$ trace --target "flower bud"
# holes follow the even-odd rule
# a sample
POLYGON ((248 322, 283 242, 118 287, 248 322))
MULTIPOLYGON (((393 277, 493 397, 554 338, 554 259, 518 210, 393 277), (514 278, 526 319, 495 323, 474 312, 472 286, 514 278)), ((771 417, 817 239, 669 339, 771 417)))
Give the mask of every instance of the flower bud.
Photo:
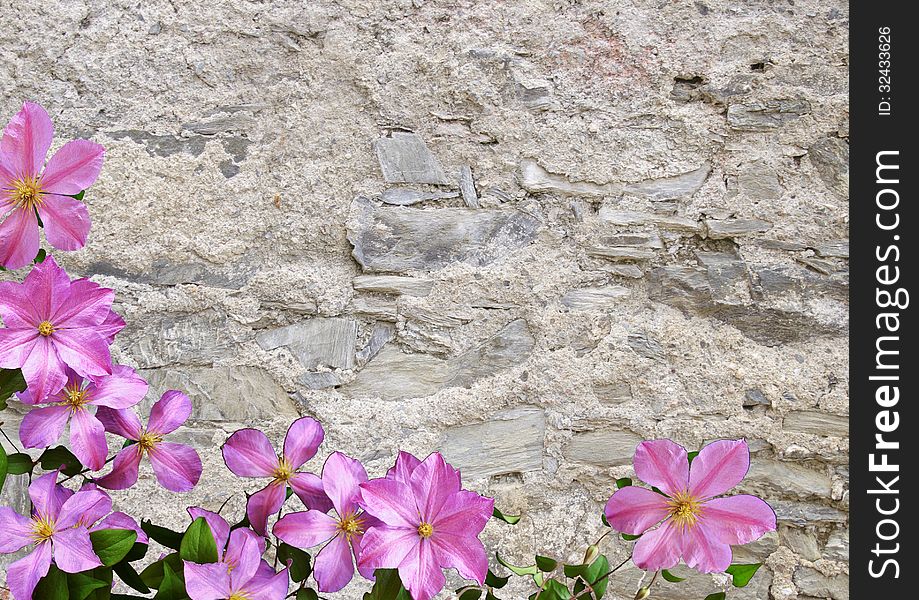
POLYGON ((635 596, 635 600, 644 600, 650 596, 650 587, 643 587, 638 590, 635 596))
POLYGON ((590 545, 587 549, 585 554, 583 564, 592 564, 596 560, 599 555, 599 547, 596 545, 590 545))

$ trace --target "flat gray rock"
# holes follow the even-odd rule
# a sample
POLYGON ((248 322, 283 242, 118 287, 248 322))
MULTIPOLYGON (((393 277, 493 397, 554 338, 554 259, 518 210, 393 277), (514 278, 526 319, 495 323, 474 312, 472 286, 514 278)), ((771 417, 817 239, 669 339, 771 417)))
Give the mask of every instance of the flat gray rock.
POLYGON ((744 104, 730 104, 727 111, 727 120, 730 127, 735 130, 757 132, 774 130, 796 120, 811 110, 810 104, 804 100, 793 100, 784 99, 744 104))
POLYGON ((429 150, 421 137, 415 133, 401 132, 394 132, 388 137, 383 137, 376 140, 373 145, 378 158, 384 179, 388 183, 421 183, 445 185, 450 183, 440 163, 429 150))
POLYGON ((561 304, 573 310, 603 310, 613 308, 621 304, 622 298, 628 297, 631 291, 628 287, 611 285, 606 286, 582 288, 569 291, 560 299, 561 304))
POLYGON ((783 421, 783 429, 787 431, 823 436, 849 437, 849 421, 847 417, 815 411, 798 410, 787 413, 783 421))
POLYGON ((383 275, 361 275, 355 277, 353 281, 354 290, 387 294, 404 295, 420 297, 428 296, 435 283, 430 280, 412 277, 383 275))
POLYGON ((691 218, 633 211, 620 211, 611 204, 607 203, 602 205, 598 213, 599 220, 618 226, 638 226, 655 225, 663 229, 698 234, 702 232, 702 228, 699 222, 691 218))
POLYGON ((692 171, 673 176, 651 179, 631 184, 627 184, 624 188, 624 193, 657 201, 670 200, 690 197, 703 185, 711 170, 707 163, 701 167, 692 171))
POLYGON ((428 192, 404 188, 392 188, 383 191, 380 199, 386 204, 404 206, 416 204, 426 201, 456 198, 460 195, 458 192, 428 192))
POLYGON ((712 239, 724 239, 757 233, 763 233, 772 229, 773 224, 764 220, 754 219, 728 219, 722 220, 706 219, 705 222, 707 236, 712 239))
POLYGON ((601 430, 579 432, 575 433, 564 452, 564 456, 570 461, 606 467, 631 464, 636 447, 644 439, 634 433, 626 430, 609 428, 601 430))
POLYGON ((288 348, 305 369, 313 370, 321 366, 330 368, 351 369, 354 365, 357 324, 355 320, 343 318, 312 318, 296 324, 264 332, 257 337, 258 344, 265 350, 272 350, 283 346, 288 348))
POLYGON ((512 209, 473 209, 451 208, 421 209, 378 207, 362 197, 352 203, 352 214, 348 224, 348 237, 354 248, 352 253, 365 272, 402 272, 416 270, 426 271, 438 269, 450 264, 461 262, 481 267, 512 251, 526 246, 535 239, 540 223, 534 216, 512 209))
POLYGON ((464 481, 480 479, 496 475, 537 471, 542 469, 545 428, 545 415, 542 409, 526 407, 521 407, 493 415, 484 422, 450 428, 444 432, 440 445, 440 450, 447 460, 461 471, 464 481))
POLYGON ((808 156, 826 187, 836 194, 839 198, 849 199, 849 143, 837 137, 830 137, 819 141, 809 148, 808 156))

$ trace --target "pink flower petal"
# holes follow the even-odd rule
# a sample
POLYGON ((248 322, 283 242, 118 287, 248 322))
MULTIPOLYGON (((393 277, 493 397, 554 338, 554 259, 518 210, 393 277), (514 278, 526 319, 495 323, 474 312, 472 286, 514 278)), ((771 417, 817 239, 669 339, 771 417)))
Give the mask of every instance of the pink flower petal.
POLYGON ((55 523, 55 527, 58 531, 81 523, 85 526, 94 524, 97 518, 90 521, 86 520, 106 514, 111 511, 112 502, 109 496, 101 490, 93 489, 84 489, 77 492, 65 501, 61 507, 58 517, 55 523))
POLYGON ((340 516, 355 514, 358 510, 357 501, 360 497, 359 484, 368 480, 367 472, 360 462, 339 452, 334 452, 327 458, 322 471, 322 485, 325 493, 340 516))
POLYGON ((437 563, 432 544, 427 540, 423 540, 408 554, 399 567, 399 575, 405 586, 411 593, 413 600, 430 600, 442 590, 446 582, 443 572, 437 563))
POLYGON ((182 392, 175 390, 169 390, 153 405, 148 423, 148 431, 163 435, 170 433, 183 424, 190 417, 192 410, 192 404, 189 398, 182 392))
POLYGON ((157 481, 166 489, 176 492, 183 492, 191 490, 197 483, 202 472, 202 464, 199 456, 194 449, 186 445, 168 442, 160 442, 148 453, 157 481))
POLYGON ((703 504, 701 514, 708 533, 723 543, 733 545, 743 545, 758 539, 768 532, 776 530, 776 516, 774 510, 764 501, 752 495, 738 495, 736 496, 713 499, 703 504))
POLYGON ((56 194, 75 195, 91 186, 97 178, 101 170, 105 149, 100 145, 87 140, 78 139, 65 143, 49 160, 42 176, 42 186, 46 191, 56 194))
POLYGON ((682 545, 682 557, 686 565, 703 573, 722 573, 730 566, 732 558, 731 546, 712 537, 706 526, 705 522, 699 521, 694 526, 685 528, 681 535, 682 545))
POLYGON ((420 523, 419 511, 410 485, 395 480, 383 479, 375 479, 361 484, 361 499, 359 503, 362 508, 388 525, 416 529, 420 523))
POLYGON ((37 330, 25 329, 14 329, 6 327, 0 329, 0 367, 11 369, 20 368, 28 362, 36 344, 47 344, 46 340, 42 339, 37 330))
POLYGON ((52 544, 49 540, 37 545, 31 553, 10 565, 7 570, 7 583, 15 600, 25 600, 33 598, 33 592, 39 580, 47 574, 52 561, 52 544))
POLYGON ((320 550, 314 562, 314 574, 320 592, 331 593, 341 590, 352 580, 354 572, 354 566, 352 562, 351 549, 345 534, 341 532, 320 550))
POLYGON ((288 429, 284 442, 283 454, 296 470, 315 455, 324 438, 324 430, 317 420, 307 417, 303 417, 293 422, 288 429))
POLYGON ((285 514, 274 526, 272 531, 278 538, 298 548, 309 548, 326 542, 338 533, 338 523, 336 519, 324 513, 313 510, 285 514))
POLYGON ((126 409, 139 403, 146 395, 148 388, 147 382, 143 379, 131 368, 123 365, 113 365, 112 376, 104 376, 99 378, 87 388, 87 396, 89 404, 117 409, 126 409))
POLYGON ((107 375, 111 374, 112 363, 108 344, 106 339, 93 330, 80 328, 82 329, 63 329, 55 331, 48 339, 52 341, 55 349, 61 360, 79 374, 86 378, 107 375))
POLYGON ((57 471, 52 471, 33 480, 28 489, 29 495, 34 509, 37 514, 43 517, 56 519, 60 511, 61 507, 70 495, 61 486, 57 485, 57 481, 59 474, 57 471))
POLYGON ((322 482, 319 477, 311 473, 301 472, 295 474, 288 482, 296 495, 308 509, 317 510, 321 512, 328 512, 332 507, 332 503, 329 499, 324 490, 322 482))
POLYGON ((379 525, 368 530, 362 539, 359 561, 359 566, 371 572, 381 568, 397 568, 415 549, 421 542, 421 538, 417 532, 417 528, 398 528, 385 525, 379 525))
POLYGON ((44 202, 37 208, 43 224, 45 236, 48 242, 55 248, 66 251, 73 251, 81 249, 85 246, 91 226, 91 220, 86 205, 80 201, 70 197, 49 194, 44 196, 44 202))
POLYGON ((251 596, 252 600, 283 600, 287 595, 289 583, 289 576, 287 568, 283 570, 275 575, 270 576, 259 573, 246 584, 246 590, 251 596))
POLYGON ((749 468, 749 450, 745 440, 724 440, 711 443, 704 447, 693 461, 689 479, 689 491, 696 498, 709 498, 720 495, 728 491, 738 484, 745 476, 749 468))
POLYGON ((604 513, 611 527, 617 531, 631 535, 640 535, 667 517, 669 510, 667 503, 667 498, 650 490, 634 486, 627 486, 615 492, 608 501, 604 513))
POLYGON ((446 501, 432 521, 435 531, 441 531, 463 536, 476 535, 482 531, 493 513, 494 500, 480 495, 471 491, 463 490, 451 495, 446 501))
POLYGON ((15 208, 0 225, 0 265, 10 270, 19 269, 32 263, 38 252, 40 245, 38 223, 34 212, 23 208, 15 208))
POLYGON ((98 471, 104 466, 108 452, 108 447, 105 436, 105 430, 102 423, 86 409, 81 407, 73 413, 70 429, 70 445, 73 452, 83 465, 87 467, 92 471, 98 471))
POLYGON ((198 507, 189 507, 187 511, 193 520, 199 518, 204 518, 211 530, 217 546, 219 556, 223 557, 230 535, 230 527, 226 520, 218 514, 198 507))
POLYGON ((113 343, 116 335, 119 332, 126 326, 124 319, 119 315, 113 311, 110 310, 103 323, 96 328, 96 330, 100 335, 104 337, 109 344, 113 343))
POLYGON ((132 530, 137 533, 136 543, 148 544, 149 540, 148 536, 133 518, 125 513, 121 512, 113 512, 107 516, 89 530, 92 531, 111 529, 123 529, 132 530))
POLYGON ((235 474, 242 477, 271 477, 278 466, 278 458, 270 442, 264 433, 255 429, 242 429, 233 433, 224 445, 222 449, 223 458, 228 468, 235 474))
POLYGON ((411 479, 411 489, 418 504, 417 508, 423 520, 431 522, 435 519, 444 504, 454 494, 460 491, 461 487, 459 472, 448 464, 440 453, 435 452, 430 455, 413 471, 411 479))
MULTIPOLYGON (((42 403, 49 396, 55 394, 63 388, 67 379, 64 372, 65 366, 61 360, 56 348, 50 339, 39 336, 32 344, 27 360, 21 366, 23 376, 28 386, 31 397, 36 403, 42 403)), ((0 333, 0 345, 4 338, 0 333)), ((0 328, 0 332, 6 330, 0 328)))
POLYGON ((83 527, 72 527, 67 529, 56 531, 52 538, 55 564, 63 571, 69 573, 75 573, 88 570, 103 565, 94 552, 87 529, 83 527))
POLYGON ((671 496, 686 491, 689 479, 689 466, 686 449, 672 441, 668 439, 642 441, 636 449, 634 460, 634 466, 636 474, 641 480, 660 489, 671 496))
POLYGON ((644 533, 633 548, 632 559, 636 566, 643 570, 652 571, 674 567, 679 562, 681 555, 681 546, 682 542, 679 527, 671 520, 667 520, 655 529, 644 533))
POLYGON ((400 451, 395 462, 394 467, 390 468, 386 475, 386 478, 407 482, 410 480, 411 474, 417 466, 421 464, 421 460, 409 453, 404 451, 400 451))
POLYGON ((273 482, 261 490, 252 495, 247 502, 247 513, 252 529, 260 535, 266 535, 268 517, 280 511, 285 499, 286 487, 285 485, 273 482))
POLYGON ((0 553, 4 554, 13 553, 30 544, 34 541, 32 537, 32 520, 17 513, 7 506, 4 506, 0 508, 0 531, 4 532, 0 539, 0 553))
POLYGON ((54 290, 49 319, 57 328, 68 329, 90 328, 96 330, 104 321, 110 312, 110 308, 114 298, 114 291, 85 278, 78 279, 71 282, 65 272, 57 268, 62 290, 54 290))
POLYGON ((461 535, 440 531, 435 528, 435 532, 429 540, 434 550, 436 563, 445 568, 454 568, 465 580, 474 580, 480 585, 484 585, 484 579, 488 569, 488 557, 484 546, 480 540, 473 535, 461 535))
POLYGON ((28 448, 46 448, 54 444, 61 436, 70 416, 70 410, 67 406, 53 405, 50 406, 32 409, 23 419, 20 425, 19 436, 24 446, 28 448))
POLYGON ((22 108, 10 121, 3 133, 0 148, 8 162, 10 169, 17 177, 32 176, 38 175, 44 163, 45 157, 51 145, 54 130, 50 117, 43 107, 35 103, 25 102, 22 108))
POLYGON ((230 586, 230 574, 225 563, 217 563, 199 564, 192 562, 184 561, 184 571, 187 593, 192 600, 224 600, 230 597, 233 592, 230 586))
POLYGON ((100 406, 97 410, 96 417, 103 425, 106 431, 125 438, 137 441, 142 433, 142 424, 136 413, 130 409, 114 409, 104 406, 100 406))
POLYGON ((6 327, 15 329, 30 328, 37 329, 38 325, 42 320, 32 303, 22 284, 9 281, 0 283, 0 315, 6 327))
POLYGON ((236 590, 244 589, 245 585, 255 576, 261 562, 261 552, 255 537, 242 533, 233 533, 231 537, 225 561, 232 566, 230 588, 236 590))
POLYGON ((129 488, 135 484, 138 478, 138 471, 141 459, 141 452, 138 443, 122 449, 115 458, 112 471, 108 474, 96 480, 96 483, 100 486, 109 489, 125 489, 129 488))
MULTIPOLYGON (((360 559, 362 554, 363 540, 364 535, 360 534, 351 535, 351 540, 352 552, 357 570, 361 576, 368 580, 372 581, 375 579, 374 574, 374 569, 365 564, 361 564, 360 559)), ((365 531, 371 527, 382 526, 382 523, 372 517, 365 515, 365 531)))

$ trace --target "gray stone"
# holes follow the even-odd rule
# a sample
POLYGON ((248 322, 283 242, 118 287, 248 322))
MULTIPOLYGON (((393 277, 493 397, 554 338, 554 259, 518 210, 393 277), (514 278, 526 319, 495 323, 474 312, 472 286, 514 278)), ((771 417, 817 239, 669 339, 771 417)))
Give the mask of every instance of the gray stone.
POLYGON ((656 256, 654 251, 646 249, 631 247, 599 246, 593 246, 586 251, 591 256, 607 259, 613 261, 643 261, 652 259, 656 256))
POLYGON ((642 441, 641 437, 629 431, 618 429, 605 429, 592 431, 576 432, 563 453, 568 460, 605 467, 619 466, 631 463, 637 445, 642 441))
POLYGON ((779 199, 785 191, 779 182, 776 172, 763 161, 754 161, 743 166, 737 177, 738 192, 744 197, 755 201, 779 199))
POLYGON ((257 422, 276 418, 295 419, 300 415, 286 392, 262 368, 247 366, 232 367, 184 367, 180 369, 156 369, 141 371, 141 375, 149 382, 150 390, 142 405, 142 412, 146 413, 155 401, 167 390, 180 390, 187 394, 193 403, 192 419, 208 421, 257 422))
POLYGON ((632 264, 614 264, 612 265, 604 266, 603 270, 612 275, 633 279, 640 279, 644 277, 644 271, 639 266, 632 264))
POLYGON ((849 199, 849 144, 845 141, 836 137, 830 137, 819 141, 809 148, 808 155, 824 185, 842 199, 849 199))
POLYGON ((460 168, 459 177, 459 185, 464 202, 468 208, 481 208, 476 190, 472 170, 467 164, 460 168))
POLYGON ((659 235, 655 232, 636 232, 634 233, 620 234, 601 237, 596 243, 586 250, 589 255, 617 261, 628 260, 648 260, 655 257, 655 251, 664 248, 663 243, 659 235))
POLYGON ((315 390, 326 389, 336 387, 342 384, 341 376, 335 372, 308 372, 301 375, 298 379, 299 383, 308 389, 315 390))
POLYGON ((202 366, 211 365, 232 353, 235 343, 229 331, 226 317, 212 309, 197 313, 186 315, 166 315, 150 324, 144 324, 144 334, 135 333, 124 339, 133 340, 126 348, 127 353, 135 360, 138 367, 144 369, 178 365, 202 366))
POLYGON ((377 397, 387 400, 397 400, 430 396, 439 391, 454 373, 450 363, 445 360, 424 354, 405 353, 397 347, 389 345, 383 348, 364 368, 359 371, 355 380, 341 387, 341 392, 353 397, 377 397))
POLYGON ((723 220, 705 219, 706 236, 712 239, 723 239, 752 234, 753 233, 763 233, 770 230, 773 226, 772 223, 763 220, 755 219, 729 219, 723 220))
POLYGON ((659 342, 644 333, 629 334, 627 339, 629 347, 637 354, 642 357, 663 362, 666 362, 666 353, 659 342))
POLYGON ((591 385, 594 394, 601 403, 609 405, 618 405, 632 400, 632 392, 631 385, 627 382, 622 381, 614 382, 593 381, 591 385))
POLYGON ((605 310, 620 305, 622 298, 629 296, 631 292, 629 288, 621 286, 610 285, 598 287, 582 288, 569 291, 560 299, 561 304, 573 310, 605 310))
POLYGON ((786 414, 783 420, 783 429, 787 431, 823 436, 848 437, 849 433, 849 421, 847 417, 815 411, 797 410, 786 414))
POLYGON ((598 183, 585 181, 573 182, 564 175, 551 173, 539 165, 536 160, 526 159, 520 162, 518 177, 521 186, 528 191, 533 193, 550 192, 565 195, 596 197, 620 195, 624 187, 616 183, 598 183))
MULTIPOLYGON (((31 503, 28 493, 29 475, 22 475, 8 475, 0 493, 0 506, 4 506, 23 516, 30 515, 31 503)), ((5 574, 9 565, 30 553, 32 549, 31 544, 13 554, 0 554, 0 574, 5 574)), ((4 449, 8 454, 16 451, 4 443, 0 442, 4 444, 4 449)))
POLYGON ((455 375, 445 383, 447 387, 470 387, 474 382, 526 361, 535 346, 535 341, 525 319, 515 319, 479 346, 464 353, 451 361, 455 375))
POLYGON ((421 191, 404 188, 392 188, 383 191, 380 197, 381 201, 386 204, 403 206, 416 204, 427 201, 456 198, 460 196, 459 192, 439 191, 421 191))
POLYGON ((396 333, 394 324, 383 322, 379 322, 374 325, 370 338, 365 346, 356 353, 356 360, 358 365, 362 366, 377 355, 382 348, 390 341, 395 338, 396 333))
POLYGON ((629 184, 624 187, 624 193, 648 199, 654 201, 658 201, 687 198, 693 195, 703 185, 711 170, 707 164, 692 171, 673 176, 647 180, 633 184, 629 184))
POLYGON ((386 321, 395 322, 398 318, 398 308, 395 300, 389 298, 383 299, 358 296, 351 299, 349 306, 349 311, 355 315, 363 316, 386 321))
POLYGON ((388 137, 379 138, 374 142, 374 146, 384 178, 387 183, 416 183, 439 184, 445 185, 450 183, 440 163, 428 149, 425 143, 419 135, 412 133, 395 131, 388 137))
POLYGON ((787 496, 805 499, 811 497, 830 498, 832 490, 832 480, 826 473, 813 470, 795 463, 774 460, 764 458, 754 457, 751 462, 749 472, 740 485, 742 489, 753 493, 766 492, 766 496, 772 497, 779 496, 787 496))
POLYGON ((770 503, 776 514, 778 522, 801 527, 814 526, 827 523, 845 523, 849 520, 847 514, 833 507, 809 502, 799 502, 780 500, 771 500, 770 503))
POLYGON ((826 559, 849 562, 849 528, 841 528, 835 530, 831 533, 823 550, 823 555, 826 559))
POLYGON ((795 257, 795 260, 809 268, 824 275, 832 275, 837 271, 836 266, 833 262, 825 260, 817 259, 810 257, 795 257))
POLYGON ((747 544, 732 547, 733 563, 748 564, 760 562, 765 562, 767 558, 779 548, 779 533, 772 531, 767 533, 757 540, 747 544))
POLYGON ((542 469, 545 428, 545 414, 540 408, 521 407, 493 415, 485 422, 450 428, 444 432, 440 445, 441 451, 447 460, 461 471, 464 481, 482 479, 490 476, 537 471, 542 469))
POLYGON ((186 123, 182 125, 182 129, 199 135, 212 136, 220 133, 246 131, 252 128, 256 123, 255 119, 248 115, 238 114, 228 116, 211 118, 206 120, 186 123))
POLYGON ((789 548, 804 559, 812 562, 820 559, 822 555, 819 548, 818 541, 813 530, 783 526, 780 529, 780 535, 783 545, 789 548))
POLYGON ((480 267, 489 264, 501 256, 532 242, 540 225, 539 221, 529 214, 515 210, 491 209, 418 209, 375 207, 367 199, 359 198, 352 205, 354 212, 348 225, 348 238, 354 246, 353 255, 365 272, 399 272, 411 270, 434 270, 459 261, 480 267))
POLYGON ((823 574, 814 568, 801 566, 794 570, 793 581, 799 593, 812 597, 836 600, 849 600, 849 575, 841 574, 830 577, 823 574))
POLYGON ((257 341, 264 350, 273 350, 280 347, 287 347, 305 369, 314 370, 320 367, 351 369, 354 365, 357 324, 354 320, 345 318, 312 318, 296 324, 263 332, 257 337, 257 341))
POLYGON ((755 389, 750 389, 745 392, 743 403, 743 407, 766 406, 771 406, 771 401, 765 396, 761 390, 755 389))
POLYGON ((423 297, 428 296, 435 283, 430 280, 412 277, 383 275, 359 275, 354 278, 353 283, 354 290, 380 293, 423 297))
POLYGON ((849 258, 849 239, 843 239, 841 240, 831 240, 819 243, 814 245, 814 250, 819 256, 828 257, 849 258))
MULTIPOLYGON (((685 580, 675 583, 671 583, 658 576, 651 590, 650 600, 701 600, 715 593, 725 591, 729 599, 736 600, 768 600, 772 574, 767 567, 761 567, 745 588, 734 588, 729 581, 709 574, 702 574, 681 564, 668 570, 685 580)), ((604 597, 613 600, 631 600, 635 597, 638 586, 643 574, 632 565, 628 565, 609 578, 609 585, 604 597)), ((651 574, 644 574, 644 584, 650 581, 651 574)))
POLYGON ((694 234, 699 234, 703 231, 698 221, 685 217, 661 215, 660 214, 618 210, 609 204, 603 204, 600 209, 598 215, 600 220, 618 226, 634 226, 655 225, 663 229, 684 232, 694 234))
POLYGON ((750 290, 748 270, 744 262, 737 255, 729 253, 699 252, 695 254, 702 266, 706 269, 711 296, 714 301, 721 304, 738 305, 749 303, 750 299, 750 290))
POLYGON ((732 104, 728 106, 727 115, 727 121, 731 128, 736 130, 756 132, 771 131, 783 126, 796 120, 811 110, 810 104, 804 100, 786 100, 782 99, 746 104, 732 104))

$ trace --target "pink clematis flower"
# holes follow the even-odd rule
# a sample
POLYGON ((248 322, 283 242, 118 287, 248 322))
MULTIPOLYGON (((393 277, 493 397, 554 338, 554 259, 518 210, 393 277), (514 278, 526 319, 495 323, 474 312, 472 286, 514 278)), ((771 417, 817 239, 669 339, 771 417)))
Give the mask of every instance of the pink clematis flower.
POLYGON ((187 445, 163 441, 164 436, 174 431, 188 419, 192 410, 191 400, 179 391, 169 390, 152 407, 147 427, 143 427, 136 413, 129 409, 99 408, 95 416, 103 425, 106 431, 136 442, 122 449, 115 458, 113 469, 110 473, 97 480, 98 485, 110 489, 127 489, 137 481, 139 465, 144 454, 149 457, 157 480, 164 488, 177 492, 186 492, 196 486, 202 471, 202 463, 196 451, 187 445))
POLYGON ((97 490, 104 495, 107 500, 100 502, 92 508, 84 512, 77 522, 77 526, 85 526, 90 533, 97 531, 111 529, 122 529, 134 531, 137 535, 136 543, 149 544, 148 536, 133 517, 122 512, 111 512, 112 504, 109 496, 94 483, 88 482, 82 485, 79 491, 92 490, 97 490))
POLYGON ((124 324, 110 309, 115 293, 87 279, 71 280, 65 271, 58 266, 53 257, 48 257, 44 262, 34 267, 22 283, 0 282, 0 311, 5 327, 0 328, 0 368, 14 369, 21 368, 32 399, 36 403, 42 403, 49 395, 58 393, 67 382, 66 366, 86 379, 112 374, 112 367, 109 346, 114 335, 124 324))
POLYGON ((267 486, 250 497, 247 503, 247 515, 253 529, 261 535, 265 535, 269 515, 279 512, 286 498, 286 491, 289 483, 294 492, 309 509, 326 512, 333 506, 323 490, 322 481, 315 474, 297 471, 301 466, 315 455, 324 438, 324 431, 317 421, 309 417, 303 417, 293 422, 287 432, 283 447, 283 453, 279 456, 264 433, 254 429, 243 429, 233 433, 222 448, 223 458, 228 468, 235 474, 241 477, 273 478, 267 486))
POLYGON ((414 456, 403 453, 399 457, 395 468, 387 478, 377 479, 360 484, 361 498, 358 503, 368 513, 379 519, 384 524, 371 527, 363 537, 359 563, 360 569, 396 568, 414 600, 431 600, 447 583, 442 568, 455 568, 462 577, 483 584, 488 566, 487 556, 483 544, 477 537, 492 514, 494 502, 473 492, 461 489, 460 473, 447 464, 440 453, 433 453, 420 463, 414 456))
MULTIPOLYGON (((321 479, 324 491, 331 500, 337 517, 315 510, 287 514, 280 519, 273 528, 273 533, 280 539, 296 547, 305 548, 325 543, 314 560, 314 574, 321 592, 338 592, 351 581, 354 571, 352 552, 355 562, 359 560, 363 535, 368 528, 381 524, 378 520, 362 512, 358 504, 360 497, 360 484, 368 480, 366 472, 360 462, 336 451, 327 460, 323 468, 321 479)), ((360 572, 366 578, 373 579, 373 569, 364 566, 360 572)))
POLYGON ((19 515, 8 507, 0 507, 0 553, 12 553, 32 544, 33 548, 29 555, 11 564, 7 572, 7 582, 16 600, 29 600, 39 580, 47 574, 52 561, 64 572, 75 573, 95 568, 103 564, 94 553, 87 528, 80 519, 87 513, 98 514, 108 512, 111 506, 111 500, 99 490, 84 490, 74 493, 56 484, 59 473, 55 471, 44 475, 33 481, 29 487, 29 494, 34 508, 30 518, 19 515))
POLYGON ((5 128, 0 146, 0 218, 9 215, 0 225, 0 265, 10 269, 18 269, 32 262, 39 250, 39 226, 36 214, 40 216, 48 242, 56 248, 69 251, 80 249, 85 245, 91 223, 86 205, 72 197, 87 188, 97 179, 103 163, 104 149, 101 145, 85 140, 73 140, 63 145, 45 165, 44 161, 52 142, 53 126, 47 112, 37 104, 27 102, 5 128))
POLYGON ((218 563, 198 564, 184 560, 184 570, 187 592, 191 600, 224 600, 228 599, 281 600, 287 595, 289 578, 287 568, 278 573, 261 557, 266 548, 266 541, 251 530, 239 528, 232 531, 224 519, 215 513, 198 508, 189 508, 188 513, 194 518, 203 517, 208 523, 214 535, 218 550, 218 563))
POLYGON ((681 559, 690 567, 704 573, 723 572, 730 566, 732 558, 731 546, 749 543, 776 529, 776 515, 768 504, 755 496, 741 495, 717 498, 738 484, 745 476, 749 467, 749 450, 745 440, 727 440, 714 442, 704 447, 694 459, 690 468, 685 448, 669 440, 642 441, 637 447, 634 460, 636 475, 645 482, 659 488, 666 496, 647 489, 633 486, 624 487, 613 494, 605 508, 605 515, 612 528, 629 535, 642 535, 633 548, 633 562, 641 569, 650 571, 674 567, 681 559))
MULTIPOLYGON (((50 406, 35 408, 26 415, 20 426, 20 439, 27 448, 43 448, 51 446, 59 439, 69 419, 70 422, 70 446, 80 462, 91 470, 96 471, 104 466, 108 449, 102 424, 90 410, 90 406, 104 406, 115 409, 128 408, 140 402, 146 394, 148 386, 130 367, 115 365, 111 376, 98 377, 95 381, 84 379, 71 369, 67 369, 67 383, 61 391, 45 400, 50 406)), ((31 394, 27 391, 18 396, 26 404, 33 404, 31 394)))

